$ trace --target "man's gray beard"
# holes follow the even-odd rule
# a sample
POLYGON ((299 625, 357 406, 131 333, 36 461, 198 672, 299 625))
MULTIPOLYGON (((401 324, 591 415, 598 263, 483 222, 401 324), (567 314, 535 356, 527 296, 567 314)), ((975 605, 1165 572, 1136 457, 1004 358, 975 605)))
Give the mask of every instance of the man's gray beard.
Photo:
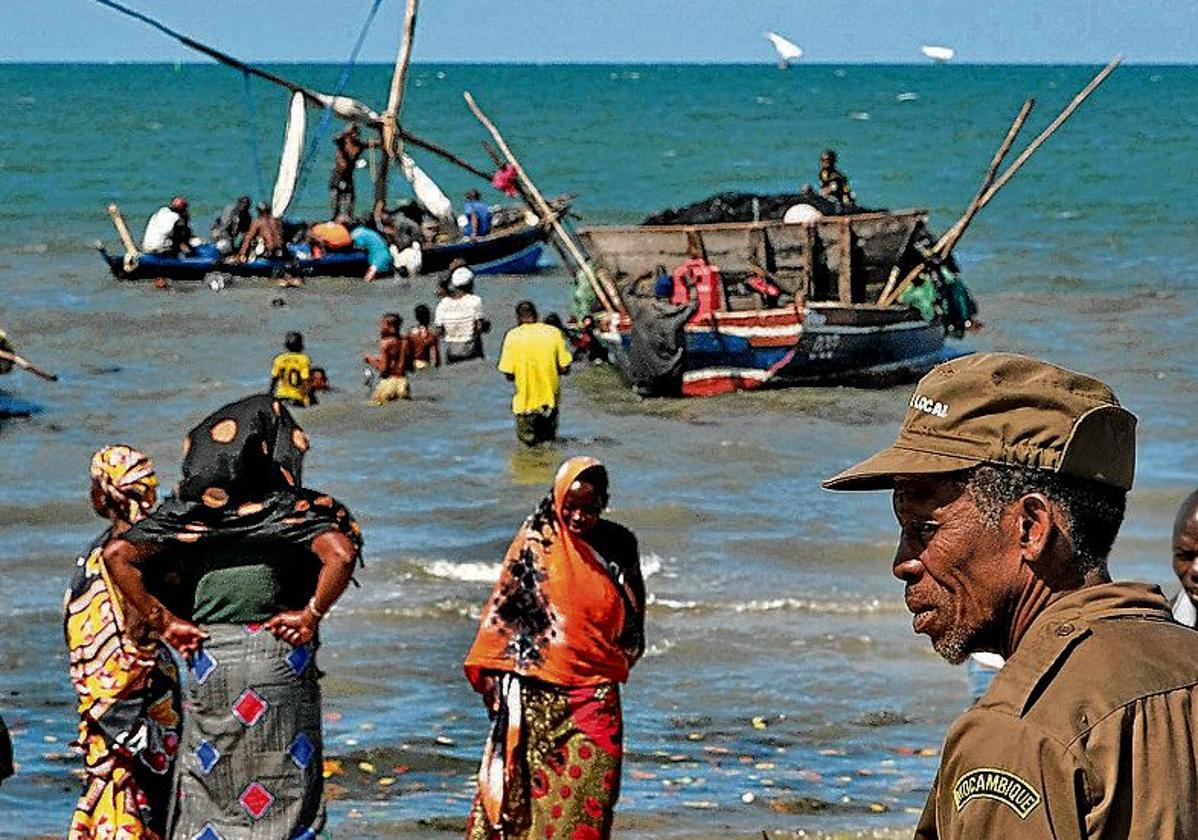
POLYGON ((974 641, 978 633, 977 629, 964 627, 954 627, 938 640, 933 643, 933 650, 952 665, 961 665, 974 651, 974 641))

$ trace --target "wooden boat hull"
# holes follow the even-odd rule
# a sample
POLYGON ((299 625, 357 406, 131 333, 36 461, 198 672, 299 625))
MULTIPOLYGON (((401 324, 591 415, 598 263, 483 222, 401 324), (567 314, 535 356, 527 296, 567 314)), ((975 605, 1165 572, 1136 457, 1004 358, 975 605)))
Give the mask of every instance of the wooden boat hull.
MULTIPOLYGON (((880 387, 918 378, 939 363, 967 351, 946 346, 943 325, 922 321, 914 311, 898 306, 882 307, 866 302, 876 300, 891 275, 919 262, 913 243, 927 234, 925 210, 827 217, 808 224, 787 224, 777 221, 714 224, 583 228, 580 234, 596 262, 627 291, 635 278, 662 266, 671 269, 686 260, 688 244, 697 240, 725 283, 725 294, 742 280, 764 268, 784 292, 808 304, 761 310, 758 296, 734 293, 720 312, 687 326, 687 353, 683 383, 683 395, 697 396, 768 387, 842 385, 880 387)), ((628 327, 609 318, 602 336, 616 365, 627 366, 628 327)))
MULTIPOLYGON (((889 323, 870 323, 853 314, 822 307, 799 309, 790 307, 756 312, 716 312, 715 323, 692 323, 686 327, 687 349, 681 395, 700 398, 740 390, 802 386, 826 386, 883 387, 916 380, 937 364, 967 352, 963 347, 946 345, 942 326, 917 320, 893 320, 889 323)), ((609 319, 600 337, 618 369, 627 371, 629 339, 627 319, 617 322, 609 319)))
MULTIPOLYGON (((110 253, 101 247, 100 254, 117 280, 151 280, 162 277, 173 280, 200 281, 209 273, 219 272, 238 277, 277 277, 285 274, 295 277, 362 277, 369 265, 365 252, 356 250, 329 253, 318 259, 270 260, 262 259, 243 263, 227 262, 211 257, 168 257, 142 254, 131 270, 127 270, 122 256, 110 253)), ((423 273, 427 274, 445 270, 454 259, 463 258, 476 274, 529 274, 537 271, 547 233, 540 225, 522 225, 518 229, 475 240, 468 240, 429 247, 423 251, 423 273)))

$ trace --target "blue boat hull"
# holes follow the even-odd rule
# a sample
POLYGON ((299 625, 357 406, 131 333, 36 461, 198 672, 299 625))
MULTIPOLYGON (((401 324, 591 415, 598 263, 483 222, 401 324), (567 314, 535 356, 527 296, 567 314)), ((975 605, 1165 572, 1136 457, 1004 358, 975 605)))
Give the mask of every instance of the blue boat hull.
MULTIPOLYGON (((789 341, 782 337, 763 337, 760 331, 741 336, 725 328, 712 329, 696 324, 687 327, 687 349, 682 387, 684 396, 709 396, 736 390, 801 386, 885 387, 915 380, 941 362, 971 352, 963 346, 946 346, 943 326, 914 319, 872 324, 833 324, 809 313, 801 328, 796 327, 789 341)), ((628 330, 608 330, 601 335, 617 368, 627 368, 628 330)))
MULTIPOLYGON (((352 250, 328 253, 317 259, 294 257, 290 260, 262 259, 242 263, 222 261, 210 246, 195 256, 170 257, 150 254, 140 255, 135 265, 126 268, 124 259, 101 248, 100 253, 113 275, 120 280, 151 280, 159 278, 187 281, 201 281, 208 273, 219 272, 238 277, 361 277, 366 273, 368 262, 365 251, 352 250)), ((477 274, 530 274, 538 270, 546 234, 541 226, 524 226, 512 232, 475 240, 467 240, 429 247, 423 251, 423 273, 443 272, 454 259, 464 259, 477 274)))

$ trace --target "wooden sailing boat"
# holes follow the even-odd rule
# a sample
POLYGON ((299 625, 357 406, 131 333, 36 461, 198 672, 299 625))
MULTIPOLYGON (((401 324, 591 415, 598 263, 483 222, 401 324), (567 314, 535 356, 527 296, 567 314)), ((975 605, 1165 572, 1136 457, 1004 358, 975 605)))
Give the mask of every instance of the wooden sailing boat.
MULTIPOLYGON (((418 203, 437 220, 447 237, 422 249, 423 272, 443 271, 454 259, 464 259, 476 273, 529 273, 537 270, 547 233, 547 220, 517 215, 514 221, 478 239, 461 239, 449 199, 404 149, 404 143, 432 153, 490 182, 491 175, 448 151, 401 128, 399 119, 414 34, 417 0, 409 0, 404 31, 387 107, 382 114, 350 97, 319 92, 253 66, 219 50, 203 44, 113 0, 95 0, 101 4, 143 22, 213 59, 293 92, 284 147, 271 204, 273 214, 281 217, 291 203, 302 168, 307 106, 326 109, 341 120, 378 130, 382 143, 383 162, 375 182, 374 213, 376 220, 386 204, 388 177, 393 163, 409 183, 418 203)), ((294 256, 284 259, 259 259, 244 263, 223 260, 213 249, 201 249, 194 255, 175 257, 140 253, 117 210, 109 208, 126 254, 112 254, 99 244, 101 255, 117 279, 201 279, 214 270, 237 276, 274 276, 284 272, 293 276, 361 276, 368 266, 365 254, 357 251, 330 253, 316 259, 294 256)), ((554 213, 564 213, 570 202, 560 198, 553 203, 554 213)))

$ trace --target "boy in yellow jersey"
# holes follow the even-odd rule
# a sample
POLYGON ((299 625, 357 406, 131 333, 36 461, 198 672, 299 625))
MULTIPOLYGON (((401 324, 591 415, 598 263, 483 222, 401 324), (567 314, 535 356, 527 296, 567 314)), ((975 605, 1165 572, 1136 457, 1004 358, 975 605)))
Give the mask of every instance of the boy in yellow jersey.
POLYGON ((287 332, 285 339, 285 352, 279 354, 273 359, 270 388, 275 397, 292 405, 305 407, 311 404, 310 393, 311 359, 304 351, 304 344, 302 334, 297 332, 287 332))

